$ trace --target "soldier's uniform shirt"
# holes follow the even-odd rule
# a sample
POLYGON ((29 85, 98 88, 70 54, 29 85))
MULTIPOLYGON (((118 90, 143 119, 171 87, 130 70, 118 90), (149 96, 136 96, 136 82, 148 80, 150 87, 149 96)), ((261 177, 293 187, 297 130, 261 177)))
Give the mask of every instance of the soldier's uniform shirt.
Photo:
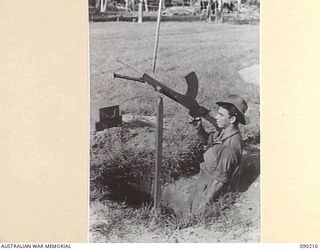
POLYGON ((192 212, 199 211, 197 210, 203 211, 206 205, 210 200, 213 197, 219 193, 225 184, 229 182, 235 170, 240 164, 242 153, 242 139, 238 128, 232 128, 231 130, 227 131, 211 133, 209 135, 207 143, 209 147, 203 156, 203 161, 200 165, 200 172, 190 197, 190 207, 192 212))
POLYGON ((200 165, 201 170, 209 177, 217 180, 224 183, 228 182, 230 179, 232 174, 238 165, 240 164, 242 152, 242 139, 238 128, 233 128, 233 129, 223 134, 215 133, 210 133, 208 140, 209 149, 205 152, 203 157, 204 161, 200 165))

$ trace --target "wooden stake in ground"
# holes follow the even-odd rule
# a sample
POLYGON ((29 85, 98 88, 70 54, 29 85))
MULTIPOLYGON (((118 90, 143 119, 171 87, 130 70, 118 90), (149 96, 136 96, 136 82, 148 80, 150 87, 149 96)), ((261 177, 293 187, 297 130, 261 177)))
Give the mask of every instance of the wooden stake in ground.
MULTIPOLYGON (((160 206, 161 185, 160 180, 160 172, 162 157, 162 149, 163 121, 163 100, 161 96, 159 94, 159 98, 157 110, 157 119, 156 140, 156 158, 155 167, 154 188, 154 209, 157 210, 160 206)), ((156 62, 158 45, 159 37, 160 26, 161 16, 162 0, 159 0, 158 14, 157 21, 157 27, 154 54, 152 68, 153 73, 155 73, 156 62)))
POLYGON ((156 135, 156 159, 155 166, 154 187, 154 209, 157 210, 160 206, 161 190, 160 173, 162 158, 162 151, 163 131, 163 98, 159 95, 157 110, 157 114, 156 135))
POLYGON ((155 72, 156 63, 157 55, 158 45, 159 37, 160 25, 161 19, 161 15, 162 1, 164 0, 159 0, 158 14, 157 21, 157 28, 156 33, 155 46, 153 58, 152 71, 154 74, 155 72))

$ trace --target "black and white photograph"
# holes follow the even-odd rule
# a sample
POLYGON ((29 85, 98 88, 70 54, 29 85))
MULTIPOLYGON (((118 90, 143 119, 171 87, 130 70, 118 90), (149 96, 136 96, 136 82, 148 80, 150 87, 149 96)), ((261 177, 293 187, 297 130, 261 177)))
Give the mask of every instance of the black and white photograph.
POLYGON ((260 38, 260 0, 88 0, 90 77, 90 186, 89 209, 89 243, 233 243, 260 242, 260 38))

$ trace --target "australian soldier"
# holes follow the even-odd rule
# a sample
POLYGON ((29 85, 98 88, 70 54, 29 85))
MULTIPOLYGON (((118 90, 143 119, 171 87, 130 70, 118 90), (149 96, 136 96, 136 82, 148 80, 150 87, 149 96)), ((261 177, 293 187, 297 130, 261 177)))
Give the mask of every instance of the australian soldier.
POLYGON ((194 124, 197 130, 197 134, 199 139, 203 145, 208 147, 203 156, 203 161, 200 165, 200 173, 198 174, 198 178, 190 194, 188 203, 192 213, 200 212, 204 212, 207 204, 211 199, 217 197, 224 188, 225 186, 229 184, 233 174, 239 166, 242 155, 242 138, 238 127, 239 123, 246 125, 249 121, 245 114, 248 107, 244 99, 237 95, 230 95, 224 100, 216 103, 219 107, 216 117, 215 115, 217 132, 207 133, 203 127, 200 119, 194 124))
POLYGON ((160 92, 164 95, 177 102, 189 110, 189 114, 193 117, 202 117, 211 123, 216 127, 216 132, 211 133, 207 133, 202 126, 201 119, 195 124, 198 136, 201 142, 208 147, 203 156, 203 161, 200 166, 200 172, 196 182, 187 201, 179 196, 175 186, 169 185, 165 186, 162 195, 162 203, 169 205, 174 202, 173 206, 176 213, 180 213, 185 206, 189 207, 193 213, 197 211, 204 211, 208 202, 222 191, 225 186, 230 183, 233 174, 238 167, 240 163, 242 155, 242 141, 240 132, 238 127, 239 123, 246 125, 249 121, 245 114, 248 107, 244 99, 237 95, 229 95, 225 100, 216 103, 219 105, 218 113, 215 118, 209 114, 209 110, 202 106, 200 106, 196 100, 196 96, 198 91, 198 80, 195 73, 191 72, 185 78, 188 85, 187 93, 183 95, 171 89, 163 83, 159 82, 146 74, 139 78, 121 75, 114 73, 114 77, 126 79, 150 84, 156 90, 160 92))

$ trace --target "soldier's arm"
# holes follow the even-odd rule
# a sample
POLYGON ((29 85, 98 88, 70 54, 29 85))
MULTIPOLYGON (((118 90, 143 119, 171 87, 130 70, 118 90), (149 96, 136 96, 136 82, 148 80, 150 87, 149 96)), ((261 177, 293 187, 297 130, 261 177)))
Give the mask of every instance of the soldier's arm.
POLYGON ((232 147, 226 147, 222 150, 218 164, 218 169, 223 172, 229 175, 231 175, 234 171, 239 165, 241 160, 241 154, 240 150, 237 149, 232 147))
POLYGON ((196 118, 198 119, 194 119, 190 122, 196 129, 196 133, 198 138, 201 143, 202 144, 206 145, 210 144, 212 137, 212 133, 208 133, 203 127, 201 118, 196 118))
POLYGON ((205 130, 202 125, 202 123, 199 127, 198 129, 197 127, 197 134, 198 138, 202 144, 208 144, 209 133, 205 131, 205 130))

